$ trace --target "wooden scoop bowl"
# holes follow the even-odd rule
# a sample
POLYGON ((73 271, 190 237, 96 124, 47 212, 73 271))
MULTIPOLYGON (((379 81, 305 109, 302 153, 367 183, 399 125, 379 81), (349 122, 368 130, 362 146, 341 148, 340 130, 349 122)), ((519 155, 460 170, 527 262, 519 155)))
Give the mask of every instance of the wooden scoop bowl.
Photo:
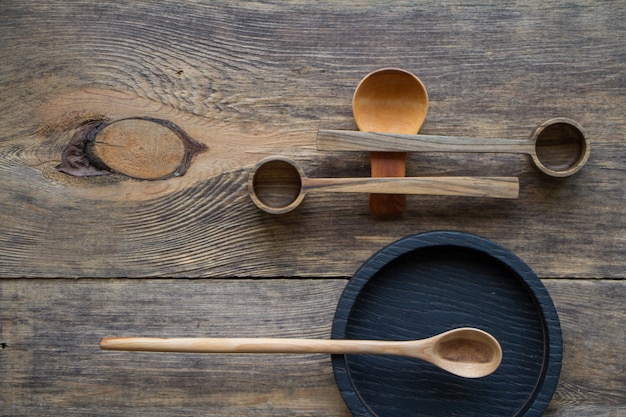
MULTIPOLYGON (((393 133, 400 134, 416 134, 423 124, 428 108, 428 98, 426 89, 418 77, 404 70, 393 68, 385 68, 374 71, 362 79, 355 91, 353 98, 353 112, 357 126, 363 132, 393 133)), ((370 152, 371 177, 403 177, 406 173, 407 152, 370 152)), ((406 196, 401 194, 371 194, 369 202, 370 211, 374 215, 380 217, 395 217, 403 213, 406 207, 406 196)))

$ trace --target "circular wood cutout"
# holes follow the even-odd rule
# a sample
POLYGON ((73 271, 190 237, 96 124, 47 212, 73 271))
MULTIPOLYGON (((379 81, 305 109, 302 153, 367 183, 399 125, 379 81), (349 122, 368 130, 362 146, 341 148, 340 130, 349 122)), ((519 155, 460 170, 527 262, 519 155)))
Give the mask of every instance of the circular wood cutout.
POLYGON ((339 390, 354 416, 398 417, 409 416, 540 416, 545 410, 556 388, 562 362, 562 340, 559 319, 549 294, 539 279, 523 261, 502 246, 481 237, 461 232, 430 232, 405 238, 383 249, 366 261, 350 280, 339 301, 333 324, 332 337, 339 339, 407 340, 425 338, 458 327, 477 327, 490 333, 497 338, 503 348, 503 359, 499 368, 491 375, 477 379, 465 379, 448 373, 422 361, 402 357, 361 355, 333 355, 332 363, 339 390))

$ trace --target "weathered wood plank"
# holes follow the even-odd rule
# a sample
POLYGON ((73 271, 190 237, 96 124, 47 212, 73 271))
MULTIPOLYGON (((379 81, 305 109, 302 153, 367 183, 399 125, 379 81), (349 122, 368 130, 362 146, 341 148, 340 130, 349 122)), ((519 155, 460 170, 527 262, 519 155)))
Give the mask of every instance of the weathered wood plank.
POLYGON ((173 415, 318 415, 321 409, 323 414, 338 416, 348 415, 335 386, 329 357, 324 355, 282 355, 274 356, 177 354, 131 355, 101 351, 97 345, 102 336, 126 334, 195 336, 204 335, 226 336, 329 337, 334 307, 345 281, 277 280, 240 281, 236 280, 153 280, 76 280, 4 280, 0 286, 2 293, 2 340, 9 346, 1 351, 0 415, 23 416, 48 415, 173 415))
POLYGON ((0 277, 161 276, 192 277, 257 276, 348 276, 378 248, 407 234, 436 229, 466 230, 491 238, 514 250, 543 277, 625 277, 625 181, 626 81, 622 70, 626 57, 626 12, 621 2, 526 2, 495 6, 444 1, 399 2, 383 7, 377 2, 311 4, 307 1, 248 3, 233 2, 29 2, 5 1, 1 10, 0 133, 0 277), (369 70, 392 65, 415 72, 429 89, 430 109, 421 133, 445 135, 525 138, 537 124, 553 116, 569 116, 582 124, 592 141, 591 161, 578 175, 563 181, 543 178, 524 156, 411 154, 408 175, 520 175, 521 199, 511 202, 443 197, 409 197, 407 211, 401 220, 385 223, 369 216, 366 196, 309 196, 295 214, 275 218, 259 212, 251 203, 245 190, 246 168, 267 154, 280 153, 297 159, 310 176, 369 176, 368 155, 315 151, 317 129, 355 129, 349 102, 357 83, 369 70), (139 181, 121 177, 75 178, 54 171, 76 125, 97 116, 115 120, 136 115, 170 120, 210 148, 197 157, 185 176, 161 181, 139 181))
POLYGON ((592 281, 580 280, 572 281, 546 280, 544 282, 555 303, 563 331, 564 349, 562 376, 546 416, 618 416, 626 413, 626 359, 624 351, 621 347, 626 343, 626 281, 592 281))
MULTIPOLYGON (((0 270, 1 276, 100 276, 178 276, 182 277, 295 275, 302 276, 349 276, 370 256, 384 245, 409 234, 438 229, 461 230, 476 233, 499 242, 514 251, 543 277, 622 277, 625 271, 624 222, 621 169, 605 170, 591 168, 565 183, 545 182, 536 176, 522 175, 520 199, 510 201, 455 197, 408 196, 409 207, 402 220, 383 222, 372 217, 367 210, 367 195, 327 196, 310 194, 297 210, 286 215, 272 216, 257 209, 247 195, 247 171, 236 171, 178 189, 178 184, 146 184, 144 201, 114 201, 87 199, 64 187, 48 181, 35 171, 23 168, 5 178, 0 219, 2 224, 0 270), (167 195, 148 198, 153 189, 157 192, 172 189, 167 195)), ((307 163, 302 164, 312 175, 335 174, 312 164, 332 163, 339 160, 311 161, 307 163)), ((465 164, 467 159, 458 159, 449 161, 453 164, 465 164)))
MULTIPOLYGON (((0 415, 14 416, 135 415, 282 416, 349 415, 335 386, 329 357, 322 355, 220 355, 105 352, 98 349, 99 338, 106 335, 185 336, 259 336, 328 338, 336 303, 346 281, 333 279, 313 280, 288 279, 266 280, 191 280, 169 279, 145 280, 36 280, 4 280, 0 282, 0 340, 8 346, 0 351, 0 415)), ((564 356, 561 380, 546 416, 618 416, 626 410, 625 343, 626 314, 623 309, 626 290, 625 281, 545 280, 560 316, 564 339, 564 356)))

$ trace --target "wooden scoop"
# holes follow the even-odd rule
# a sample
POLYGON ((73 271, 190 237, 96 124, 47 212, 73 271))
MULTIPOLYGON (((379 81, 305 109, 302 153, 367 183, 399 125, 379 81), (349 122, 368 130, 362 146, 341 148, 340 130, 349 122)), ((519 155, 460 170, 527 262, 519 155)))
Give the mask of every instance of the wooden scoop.
POLYGON ((502 359, 502 349, 497 340, 487 332, 473 328, 457 328, 423 340, 403 341, 290 339, 270 338, 172 338, 106 337, 100 340, 100 348, 108 350, 166 352, 217 353, 296 353, 359 354, 390 355, 406 356, 423 360, 460 377, 475 378, 487 376, 498 368, 502 359))
POLYGON ((258 162, 249 174, 248 187, 251 199, 260 209, 271 214, 282 214, 293 210, 301 203, 308 192, 373 193, 387 191, 415 195, 436 195, 505 198, 517 199, 519 192, 519 180, 515 177, 427 177, 347 178, 309 178, 295 162, 283 156, 270 156, 258 162))
MULTIPOLYGON (((364 77, 356 88, 353 98, 353 113, 359 130, 366 132, 374 132, 404 134, 417 134, 424 121, 428 107, 428 98, 426 89, 418 77, 404 70, 393 68, 384 68, 373 72, 364 77)), ((407 152, 370 152, 371 177, 405 177, 407 152)), ((406 205, 406 196, 401 194, 371 194, 369 204, 370 210, 373 215, 380 217, 396 217, 404 212, 406 205)))
POLYGON ((317 142, 318 150, 363 151, 446 152, 524 153, 530 155, 534 165, 544 174, 554 177, 568 177, 579 171, 588 160, 590 153, 590 141, 580 125, 573 120, 565 118, 553 118, 539 125, 531 132, 530 139, 485 138, 421 135, 410 135, 386 133, 374 133, 331 130, 319 130, 317 142))

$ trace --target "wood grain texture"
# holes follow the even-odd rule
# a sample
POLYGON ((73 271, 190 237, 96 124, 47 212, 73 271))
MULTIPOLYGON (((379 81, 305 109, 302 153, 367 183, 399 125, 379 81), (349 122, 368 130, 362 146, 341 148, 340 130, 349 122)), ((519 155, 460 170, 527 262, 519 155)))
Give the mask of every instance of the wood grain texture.
POLYGON ((319 276, 319 262, 324 262, 324 276, 349 276, 361 262, 383 245, 411 233, 437 229, 463 230, 482 234, 514 250, 543 277, 624 277, 624 180, 625 82, 621 66, 626 58, 624 12, 619 2, 549 3, 530 1, 497 7, 440 2, 397 2, 383 9, 376 1, 353 5, 329 2, 313 7, 307 2, 272 3, 204 2, 119 3, 115 2, 32 3, 27 7, 12 1, 3 4, 1 63, 0 183, 2 276, 182 276, 319 276), (410 154, 406 175, 520 175, 522 195, 518 202, 469 201, 465 199, 409 197, 405 215, 395 222, 381 222, 367 214, 367 202, 357 196, 308 198, 298 211, 280 219, 267 217, 250 203, 244 188, 247 168, 269 153, 294 157, 310 176, 369 176, 367 155, 315 151, 317 129, 355 129, 350 100, 358 81, 370 70, 393 64, 416 73, 429 89, 430 106, 422 134, 525 138, 530 130, 548 116, 567 116, 582 123, 592 140, 592 157, 581 173, 565 180, 544 179, 524 156, 410 154), (53 171, 75 127, 88 118, 103 117, 113 120, 136 115, 170 120, 211 149, 199 155, 185 176, 153 183, 121 177, 78 179, 53 171))
POLYGON ((226 336, 327 336, 337 297, 347 277, 382 246, 410 234, 437 229, 460 230, 490 238, 518 254, 545 282, 561 315, 565 341, 563 378, 546 416, 616 417, 626 413, 624 386, 624 329, 626 126, 626 10, 621 0, 525 1, 483 4, 448 1, 347 2, 338 0, 316 3, 303 0, 250 2, 201 0, 148 2, 4 0, 0 14, 0 347, 0 416, 142 415, 288 416, 347 416, 326 357, 258 359, 163 356, 101 356, 95 344, 102 332, 183 335, 213 327, 226 336), (318 129, 357 130, 350 104, 356 84, 370 71, 392 65, 419 75, 429 92, 429 110, 420 133, 443 136, 525 138, 536 125, 552 117, 568 117, 582 124, 591 141, 591 156, 584 169, 568 179, 544 178, 524 155, 409 153, 406 175, 520 176, 521 198, 510 201, 410 195, 402 218, 381 222, 369 213, 367 196, 310 195, 297 210, 280 217, 261 212, 249 199, 246 184, 250 168, 266 155, 281 154, 296 160, 309 177, 370 177, 368 154, 316 150, 318 129), (146 117, 171 121, 207 147, 181 177, 144 182, 119 175, 79 178, 55 171, 71 138, 85 121, 146 117))
POLYGON ((626 342, 626 314, 624 308, 624 298, 626 294, 626 281, 578 280, 562 282, 558 280, 548 280, 544 282, 555 303, 563 331, 563 344, 564 348, 561 378, 554 397, 545 415, 546 417, 561 416, 596 416, 611 417, 623 415, 626 411, 626 358, 620 356, 624 355, 623 347, 626 342))
POLYGON ((349 416, 334 383, 328 355, 242 355, 156 354, 101 351, 98 344, 101 337, 112 334, 158 336, 291 337, 328 338, 335 305, 345 280, 5 280, 1 281, 1 339, 8 347, 0 351, 0 416, 51 416, 142 415, 233 416, 320 415, 349 416))
POLYGON ((156 180, 177 177, 184 175, 195 154, 206 150, 206 146, 197 142, 176 125, 166 120, 147 118, 130 118, 115 121, 98 127, 87 140, 85 147, 85 155, 89 162, 95 161, 111 171, 136 179, 156 180))
MULTIPOLYGON (((1 280, 0 340, 8 346, 1 350, 0 416, 81 416, 112 415, 162 416, 177 415, 236 416, 350 416, 334 383, 330 358, 325 355, 229 355, 169 354, 101 351, 98 346, 99 338, 108 334, 159 336, 251 336, 329 338, 335 306, 346 281, 334 279, 316 280, 285 279, 269 280, 190 280, 171 279, 139 280, 35 280, 1 280)), ((559 311, 564 337, 563 368, 559 385, 546 416, 617 416, 626 411, 624 333, 626 314, 613 308, 626 297, 624 281, 546 280, 545 284, 559 311)))

